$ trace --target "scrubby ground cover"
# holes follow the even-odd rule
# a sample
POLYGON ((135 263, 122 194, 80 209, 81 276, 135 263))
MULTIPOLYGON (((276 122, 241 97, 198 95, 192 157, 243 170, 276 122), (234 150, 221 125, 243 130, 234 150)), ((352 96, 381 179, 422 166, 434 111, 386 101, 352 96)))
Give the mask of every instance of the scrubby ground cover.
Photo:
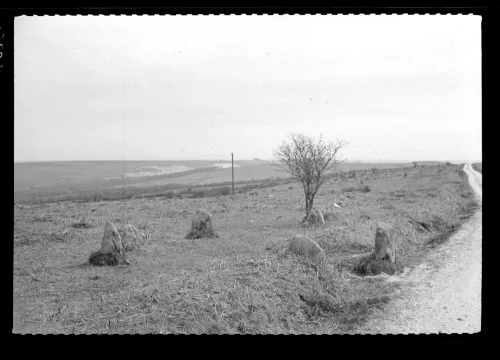
POLYGON ((326 225, 303 228, 299 224, 304 215, 304 199, 300 184, 285 184, 236 195, 191 199, 160 197, 119 201, 33 205, 14 205, 14 327, 17 332, 42 333, 233 333, 245 334, 266 333, 340 333, 350 331, 364 321, 373 309, 383 307, 394 295, 398 284, 350 276, 360 259, 373 251, 376 223, 380 220, 393 227, 396 238, 399 269, 416 265, 424 255, 444 241, 465 220, 472 215, 477 205, 460 165, 447 165, 399 169, 362 170, 330 182, 317 194, 315 205, 324 211, 326 225), (98 267, 88 264, 89 254, 98 249, 107 219, 119 227, 127 223, 137 226, 145 235, 145 244, 128 255, 132 265, 98 267), (326 251, 328 265, 324 271, 286 251, 288 241, 296 232, 308 235, 326 251), (185 240, 193 216, 198 208, 212 212, 219 238, 185 240))

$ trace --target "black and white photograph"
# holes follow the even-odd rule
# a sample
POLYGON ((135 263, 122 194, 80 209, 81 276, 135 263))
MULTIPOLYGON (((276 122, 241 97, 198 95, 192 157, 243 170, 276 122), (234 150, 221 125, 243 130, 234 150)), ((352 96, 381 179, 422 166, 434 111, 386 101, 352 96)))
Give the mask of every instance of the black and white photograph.
POLYGON ((481 332, 482 252, 482 17, 474 14, 410 15, 347 15, 110 15, 16 16, 14 20, 14 145, 13 334, 242 334, 476 334, 481 332))

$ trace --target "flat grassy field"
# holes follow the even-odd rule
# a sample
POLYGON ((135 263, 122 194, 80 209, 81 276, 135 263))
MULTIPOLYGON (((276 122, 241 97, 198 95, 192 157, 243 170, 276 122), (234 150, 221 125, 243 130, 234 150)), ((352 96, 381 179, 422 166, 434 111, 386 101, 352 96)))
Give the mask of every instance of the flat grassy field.
POLYGON ((373 252, 376 223, 381 220, 393 228, 397 243, 397 265, 400 270, 416 265, 423 256, 448 238, 462 222, 472 215, 477 205, 459 164, 410 168, 362 170, 342 180, 336 178, 324 186, 316 197, 315 206, 323 210, 327 220, 324 226, 304 228, 298 225, 304 214, 304 199, 301 184, 293 183, 259 189, 257 193, 192 199, 159 197, 106 202, 62 203, 14 206, 14 331, 24 333, 99 333, 186 333, 291 334, 348 333, 364 322, 374 308, 381 307, 397 295, 397 283, 356 278, 348 275, 360 257, 373 252), (90 253, 99 249, 105 223, 108 219, 119 227, 127 223, 133 224, 144 232, 146 240, 143 246, 129 255, 132 265, 112 267, 94 267, 87 262, 90 253), (288 240, 296 233, 308 234, 325 250, 328 261, 327 270, 319 270, 302 259, 286 251, 288 240), (196 209, 206 209, 213 214, 220 238, 191 240, 184 239, 196 209), (370 191, 363 192, 361 181, 370 191))

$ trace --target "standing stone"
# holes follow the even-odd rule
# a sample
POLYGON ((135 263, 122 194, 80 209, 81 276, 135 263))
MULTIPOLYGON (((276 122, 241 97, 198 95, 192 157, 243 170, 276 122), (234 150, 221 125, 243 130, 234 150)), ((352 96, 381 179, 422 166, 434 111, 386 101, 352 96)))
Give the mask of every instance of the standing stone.
POLYGON ((375 260, 389 259, 391 263, 394 263, 396 259, 395 248, 394 243, 392 238, 391 240, 390 232, 386 228, 381 225, 378 225, 376 230, 375 241, 375 260))
POLYGON ((102 254, 106 254, 114 252, 117 252, 122 255, 123 251, 122 244, 120 235, 117 230, 114 224, 108 221, 105 226, 104 235, 101 243, 101 247, 99 251, 102 254))
POLYGON ((133 225, 127 223, 123 228, 121 232, 121 240, 122 246, 124 251, 130 251, 136 249, 143 241, 143 236, 142 232, 133 225))
POLYGON ((297 234, 290 240, 288 250, 298 255, 304 256, 312 262, 318 264, 324 264, 326 260, 326 256, 324 251, 315 241, 308 237, 303 235, 297 234))
POLYGON ((321 225, 325 224, 325 221, 322 213, 319 209, 315 208, 312 208, 310 212, 308 217, 304 219, 304 222, 308 224, 317 224, 321 225))
POLYGON ((209 238, 219 237, 215 229, 212 216, 210 213, 204 210, 198 210, 193 218, 190 232, 186 235, 186 239, 190 239, 209 238))
POLYGON ((89 263, 93 265, 100 266, 114 266, 122 264, 132 264, 128 259, 126 259, 123 253, 123 249, 120 235, 116 228, 112 223, 108 221, 105 226, 104 235, 102 240, 100 249, 89 256, 89 263))

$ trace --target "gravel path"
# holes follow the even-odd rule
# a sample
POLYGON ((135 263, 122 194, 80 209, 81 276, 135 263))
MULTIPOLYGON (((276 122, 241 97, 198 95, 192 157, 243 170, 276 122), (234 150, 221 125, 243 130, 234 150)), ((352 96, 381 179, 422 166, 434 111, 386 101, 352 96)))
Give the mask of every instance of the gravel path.
MULTIPOLYGON (((482 206, 477 213, 463 225, 461 229, 444 244, 429 255, 425 262, 400 279, 401 287, 397 298, 383 310, 379 311, 361 328, 357 329, 356 333, 388 334, 475 333, 481 331, 481 296, 482 252, 482 206)), ((482 205, 482 174, 473 170, 470 164, 465 164, 464 169, 468 176, 471 186, 476 193, 476 200, 482 205)))

